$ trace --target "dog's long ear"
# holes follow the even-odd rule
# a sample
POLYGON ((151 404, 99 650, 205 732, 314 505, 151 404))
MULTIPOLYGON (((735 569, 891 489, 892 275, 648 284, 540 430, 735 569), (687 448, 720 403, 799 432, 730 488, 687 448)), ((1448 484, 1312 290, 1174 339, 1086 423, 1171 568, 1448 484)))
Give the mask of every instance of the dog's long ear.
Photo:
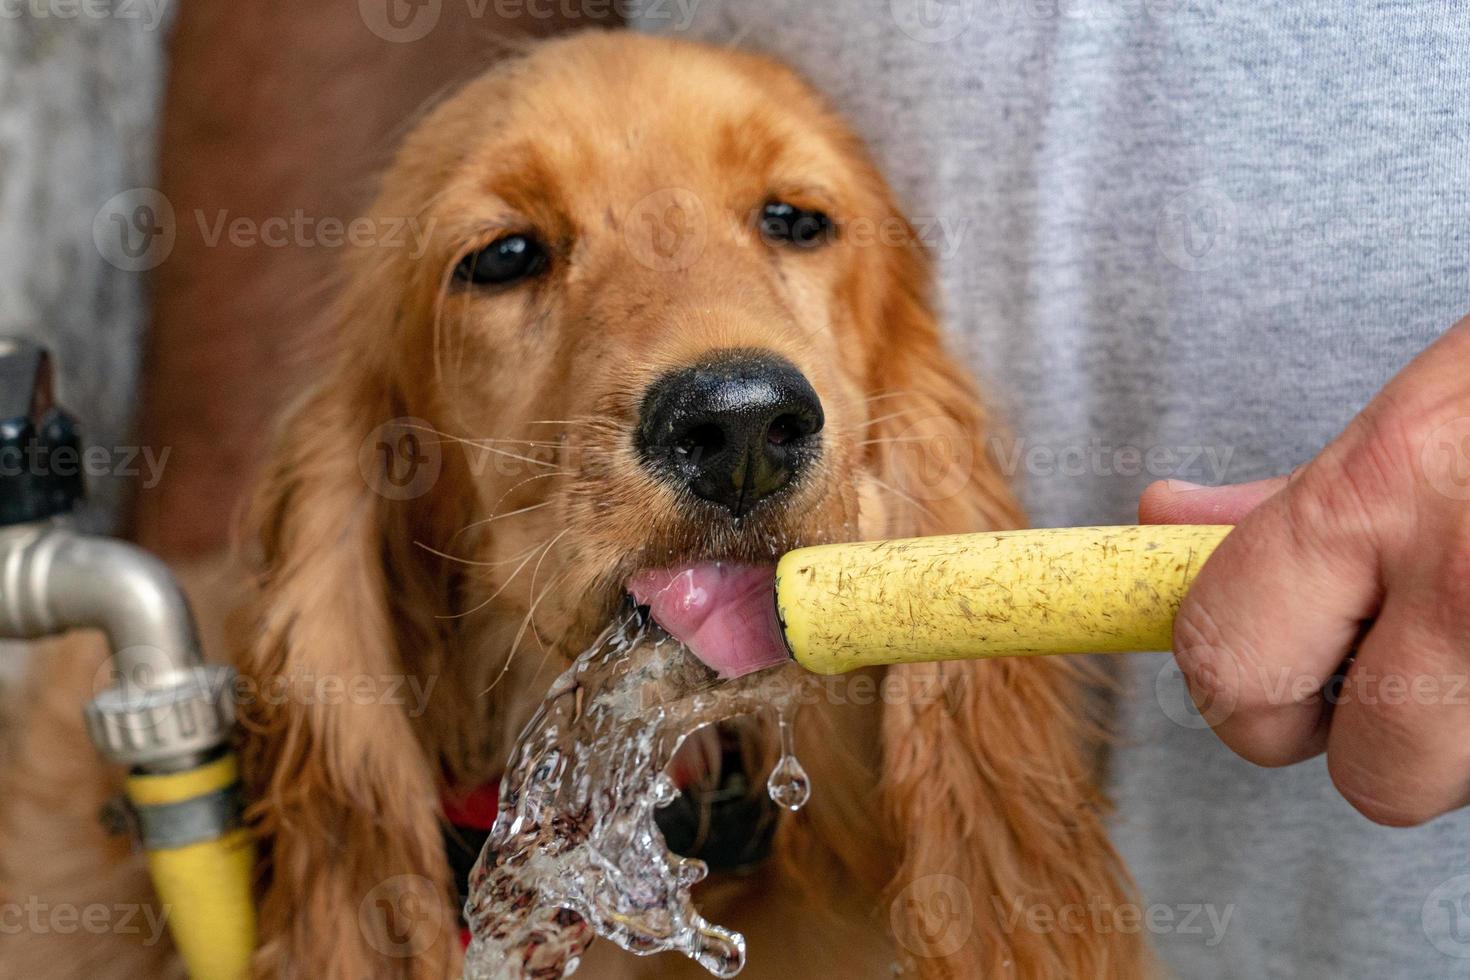
MULTIPOLYGON (((1028 928, 1038 907, 1058 923, 1101 905, 1110 916, 1131 901, 1131 884, 1106 835, 1092 761, 1085 686, 1078 670, 1063 658, 892 667, 888 689, 902 692, 884 707, 882 799, 902 852, 889 912, 895 938, 924 980, 966 980, 978 976, 1132 978, 1146 975, 1147 952, 1135 933, 1028 928)), ((916 243, 889 251, 870 306, 879 316, 881 363, 874 364, 868 440, 887 503, 889 535, 923 535, 1019 527, 1023 517, 990 451, 992 430, 972 384, 943 349, 929 297, 928 260, 916 243)))
POLYGON ((914 229, 896 213, 885 219, 906 229, 903 242, 894 241, 868 257, 875 272, 864 276, 858 314, 869 321, 864 332, 877 338, 868 348, 880 354, 869 367, 868 429, 864 441, 869 448, 869 468, 879 474, 886 538, 1022 527, 1024 516, 992 453, 997 433, 969 375, 946 352, 932 305, 930 260, 914 229))
MULTIPOLYGON (((288 416, 253 515, 262 557, 252 643, 242 662, 245 766, 252 795, 250 818, 263 844, 262 945, 255 966, 257 976, 431 978, 449 977, 459 956, 451 887, 438 821, 439 756, 422 722, 444 665, 446 639, 441 614, 451 589, 415 542, 421 529, 451 520, 434 509, 454 505, 453 475, 432 456, 433 438, 412 424, 379 351, 355 349, 336 358, 337 368, 288 416)), ((395 312, 362 308, 343 315, 374 318, 385 334, 395 312)), ((380 281, 368 293, 389 291, 380 281)))

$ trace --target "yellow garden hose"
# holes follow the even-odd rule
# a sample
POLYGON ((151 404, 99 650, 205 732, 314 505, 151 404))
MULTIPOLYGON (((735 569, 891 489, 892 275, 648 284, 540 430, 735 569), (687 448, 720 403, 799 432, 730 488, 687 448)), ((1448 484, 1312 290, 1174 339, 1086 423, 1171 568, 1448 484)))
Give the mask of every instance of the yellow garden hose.
POLYGON ((1169 525, 1040 529, 812 547, 787 553, 777 566, 776 603, 785 637, 794 659, 813 672, 832 674, 874 665, 1041 654, 1126 652, 1169 649, 1173 619, 1194 576, 1231 527, 1169 525))
MULTIPOLYGON (((166 564, 134 544, 79 531, 68 518, 84 491, 80 473, 53 473, 31 466, 0 474, 0 639, 33 640, 85 629, 101 631, 110 648, 111 681, 82 709, 90 739, 108 761, 131 772, 126 787, 165 917, 193 980, 240 980, 254 943, 255 917, 251 893, 252 845, 240 826, 239 771, 229 750, 235 732, 234 670, 226 665, 206 663, 186 596, 166 564)), ((0 336, 0 448, 43 463, 59 452, 82 452, 82 439, 73 419, 54 402, 55 380, 49 353, 26 339, 0 336)))
POLYGON ((178 773, 130 775, 125 786, 142 828, 148 866, 174 940, 192 980, 239 980, 244 977, 255 940, 255 912, 251 884, 254 854, 250 836, 232 817, 238 802, 238 769, 234 755, 227 755, 199 767, 178 773))

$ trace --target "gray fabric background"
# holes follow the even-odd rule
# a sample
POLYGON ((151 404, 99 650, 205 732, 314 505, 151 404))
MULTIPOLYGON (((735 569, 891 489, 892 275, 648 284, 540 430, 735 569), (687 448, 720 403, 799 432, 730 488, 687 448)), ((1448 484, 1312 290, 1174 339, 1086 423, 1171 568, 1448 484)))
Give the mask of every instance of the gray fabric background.
MULTIPOLYGON (((1287 471, 1316 453, 1397 369, 1470 308, 1470 12, 1463 3, 1329 0, 1288 4, 1178 0, 696 0, 690 35, 770 52, 797 66, 833 97, 866 138, 920 226, 946 221, 949 231, 927 236, 941 263, 942 296, 953 341, 982 377, 1017 436, 1001 449, 1039 526, 1133 521, 1138 492, 1155 476, 1230 483, 1287 471)), ((1116 706, 1122 743, 1111 760, 1117 836, 1144 890, 1151 933, 1182 978, 1426 978, 1470 976, 1470 812, 1409 831, 1375 828, 1334 795, 1321 759, 1282 771, 1258 770, 1230 755, 1200 723, 1167 656, 1137 655, 1125 667, 1125 694, 1116 706)), ((679 7, 670 0, 648 0, 646 30, 676 30, 679 7)))

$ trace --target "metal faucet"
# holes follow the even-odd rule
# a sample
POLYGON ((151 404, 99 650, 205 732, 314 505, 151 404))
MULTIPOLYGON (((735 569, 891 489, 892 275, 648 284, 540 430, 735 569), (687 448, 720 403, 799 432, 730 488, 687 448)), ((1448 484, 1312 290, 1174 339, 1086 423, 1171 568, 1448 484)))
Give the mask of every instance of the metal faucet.
POLYGON ((115 539, 77 533, 66 517, 81 496, 80 443, 74 421, 55 403, 49 356, 33 342, 0 339, 0 638, 37 639, 76 629, 95 628, 105 632, 113 654, 114 683, 85 707, 89 733, 101 752, 117 764, 167 772, 190 766, 231 740, 234 722, 232 669, 204 663, 191 612, 183 593, 163 563, 140 548, 115 539))
POLYGON ((68 517, 82 494, 80 440, 75 423, 55 402, 50 360, 45 350, 25 340, 0 337, 0 639, 38 639, 77 629, 99 629, 106 635, 112 653, 113 683, 83 707, 90 738, 107 759, 130 769, 126 791, 160 899, 170 910, 170 928, 192 977, 227 980, 241 976, 254 941, 254 911, 250 899, 251 845, 240 823, 239 775, 231 747, 235 720, 233 668, 204 662, 188 600, 165 565, 144 550, 123 541, 77 532, 68 517))

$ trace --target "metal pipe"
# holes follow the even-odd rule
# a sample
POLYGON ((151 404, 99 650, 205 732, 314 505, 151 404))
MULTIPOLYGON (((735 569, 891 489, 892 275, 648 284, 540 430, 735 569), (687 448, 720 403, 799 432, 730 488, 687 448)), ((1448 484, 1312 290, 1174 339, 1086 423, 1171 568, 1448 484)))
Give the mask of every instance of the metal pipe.
POLYGON ((116 539, 80 535, 59 523, 13 527, 0 532, 0 629, 8 638, 31 639, 54 635, 75 628, 97 628, 106 633, 122 674, 130 678, 154 677, 160 684, 175 681, 191 667, 202 663, 189 607, 164 564, 143 550, 116 539))
POLYGON ((58 520, 0 528, 0 638, 35 639, 77 629, 98 628, 106 634, 113 653, 113 682, 86 707, 91 737, 108 757, 122 764, 164 772, 188 766, 230 740, 234 719, 233 670, 204 663, 188 602, 165 564, 141 549, 122 541, 79 534, 58 520))

